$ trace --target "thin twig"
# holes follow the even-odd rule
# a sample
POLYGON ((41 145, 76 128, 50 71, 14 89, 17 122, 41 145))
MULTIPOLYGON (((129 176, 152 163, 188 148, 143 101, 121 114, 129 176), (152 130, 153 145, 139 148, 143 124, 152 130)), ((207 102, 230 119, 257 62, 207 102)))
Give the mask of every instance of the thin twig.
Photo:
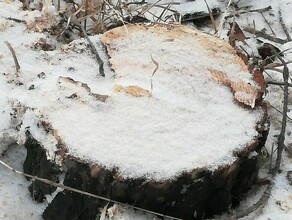
MULTIPOLYGON (((264 69, 264 73, 269 76, 272 80, 270 80, 270 81, 274 80, 272 81, 277 81, 265 70, 264 69)), ((283 92, 284 90, 283 85, 282 87, 280 84, 280 88, 282 89, 283 92)), ((282 72, 281 71, 281 73, 282 73, 282 72)), ((268 81, 268 80, 267 79, 267 81, 268 81)))
POLYGON ((5 45, 7 46, 13 57, 14 62, 15 64, 16 74, 19 73, 20 68, 21 68, 20 66, 14 50, 10 43, 8 41, 4 41, 5 45))
POLYGON ((232 219, 237 219, 242 218, 249 215, 250 214, 257 210, 265 205, 270 197, 272 188, 274 184, 272 183, 271 183, 264 192, 262 196, 257 203, 256 203, 250 207, 243 211, 239 212, 232 216, 232 219))
POLYGON ((258 37, 261 37, 268 40, 275 42, 275 43, 284 44, 288 42, 289 41, 285 40, 275 37, 269 35, 261 31, 255 30, 254 29, 254 28, 249 27, 245 26, 244 28, 243 26, 243 30, 249 33, 254 34, 258 37))
POLYGON ((154 59, 152 56, 152 53, 151 55, 151 59, 154 64, 155 64, 155 68, 151 76, 151 94, 152 96, 153 88, 153 77, 157 70, 158 70, 159 66, 158 62, 155 60, 154 59))
MULTIPOLYGON (((270 105, 272 108, 280 114, 283 115, 283 112, 278 109, 272 105, 270 105)), ((291 123, 292 121, 292 117, 291 119, 288 115, 287 118, 291 123)))
MULTIPOLYGON (((18 23, 23 23, 23 24, 26 24, 26 21, 20 19, 17 19, 17 18, 12 18, 12 17, 3 17, 4 18, 8 20, 10 20, 18 23)), ((1 16, 2 17, 2 16, 1 16)))
MULTIPOLYGON (((271 31, 274 37, 276 36, 276 35, 269 22, 264 15, 262 11, 259 12, 264 19, 271 31)), ((254 29, 255 29, 255 28, 254 27, 254 29)))
POLYGON ((223 14, 221 19, 220 20, 218 27, 217 32, 216 32, 219 37, 221 34, 222 28, 223 30, 223 25, 224 25, 227 14, 229 10, 230 5, 234 2, 231 0, 229 0, 227 5, 225 9, 225 12, 223 14))
POLYGON ((127 204, 117 201, 104 197, 100 196, 71 187, 58 183, 52 181, 44 178, 42 178, 25 173, 17 170, 13 168, 6 163, 1 160, 0 159, 0 164, 2 164, 2 165, 10 170, 15 173, 32 179, 33 180, 37 180, 46 184, 59 188, 84 195, 88 196, 105 201, 110 202, 112 202, 121 205, 138 210, 142 211, 143 212, 148 213, 159 216, 165 218, 167 218, 175 220, 183 220, 175 217, 169 216, 159 213, 148 210, 131 205, 127 204))
POLYGON ((97 50, 87 34, 82 25, 80 25, 81 30, 85 37, 88 42, 92 52, 95 56, 97 62, 99 66, 99 72, 101 76, 105 77, 104 68, 104 63, 100 57, 97 50))
MULTIPOLYGON (((266 64, 265 69, 271 69, 276 67, 280 67, 284 65, 281 63, 271 63, 267 65, 266 64)), ((288 64, 292 63, 292 61, 288 61, 284 63, 288 64)))
MULTIPOLYGON (((273 7, 269 6, 268 7, 257 9, 250 10, 239 12, 238 11, 235 15, 236 16, 248 13, 257 12, 261 13, 272 9, 272 8, 273 7)), ((227 16, 225 17, 227 18, 232 18, 233 16, 234 15, 229 15, 227 16)))
POLYGON ((269 169, 269 173, 273 172, 272 171, 273 163, 271 162, 273 162, 274 148, 274 144, 273 142, 271 151, 270 156, 270 160, 269 169))
POLYGON ((287 41, 291 41, 292 40, 290 36, 286 26, 283 20, 281 11, 279 8, 278 12, 279 16, 279 20, 283 30, 287 38, 287 41))
POLYGON ((60 11, 60 1, 62 0, 58 0, 57 5, 57 11, 60 11))
MULTIPOLYGON (((255 31, 256 29, 255 20, 253 18, 253 27, 255 31)), ((254 30, 253 37, 255 37, 255 32, 254 30)))
MULTIPOLYGON (((270 81, 266 81, 266 84, 275 85, 283 86, 286 84, 284 82, 270 81)), ((292 87, 292 84, 291 83, 287 83, 288 88, 289 87, 292 87)))
MULTIPOLYGON (((283 70, 284 91, 283 106, 282 122, 281 131, 278 137, 278 148, 276 162, 275 167, 273 172, 274 174, 279 171, 281 163, 282 157, 282 153, 285 147, 284 140, 285 142, 285 136, 287 120, 288 105, 288 101, 289 89, 288 91, 289 70, 287 65, 283 58, 279 55, 277 55, 277 58, 282 62, 284 67, 283 70)), ((271 49, 273 53, 277 53, 274 48, 275 47, 271 47, 271 49)))
POLYGON ((204 0, 205 3, 207 7, 211 21, 212 24, 215 32, 216 34, 217 30, 217 29, 214 17, 212 13, 212 11, 209 6, 206 0, 204 0))
POLYGON ((269 67, 264 69, 269 70, 271 70, 279 73, 283 73, 283 71, 274 67, 269 67))
MULTIPOLYGON (((89 0, 85 0, 84 5, 85 3, 85 8, 84 15, 86 16, 88 14, 89 0)), ((87 24, 87 19, 85 19, 83 25, 85 30, 86 30, 87 24)))
POLYGON ((267 71, 267 70, 264 69, 263 72, 269 77, 273 80, 275 80, 275 78, 270 75, 267 71))
POLYGON ((170 5, 166 6, 168 7, 165 7, 160 15, 157 19, 156 22, 160 22, 161 21, 163 16, 165 13, 170 7, 170 5))

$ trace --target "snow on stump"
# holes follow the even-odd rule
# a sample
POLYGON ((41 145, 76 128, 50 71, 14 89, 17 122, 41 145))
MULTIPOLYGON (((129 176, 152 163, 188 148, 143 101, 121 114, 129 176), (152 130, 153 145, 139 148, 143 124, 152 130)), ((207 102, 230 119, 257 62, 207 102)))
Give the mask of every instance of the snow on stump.
MULTIPOLYGON (((106 86, 111 88, 109 93, 104 95, 95 103, 85 102, 77 105, 74 100, 66 102, 66 106, 47 112, 48 122, 43 121, 38 125, 57 141, 54 158, 48 161, 54 165, 47 166, 46 147, 38 142, 38 138, 27 132, 26 147, 29 153, 23 168, 26 172, 52 179, 58 174, 60 165, 65 173, 64 184, 82 190, 149 210, 184 219, 198 219, 207 218, 227 210, 230 205, 237 203, 241 194, 250 188, 257 176, 259 157, 258 153, 264 145, 268 133, 266 107, 262 100, 263 85, 259 84, 259 79, 249 72, 247 67, 231 46, 219 39, 184 26, 153 24, 137 24, 116 28, 104 33, 101 39, 106 48, 110 64, 115 74, 114 77, 101 79, 106 86)), ((56 195, 43 214, 44 219, 94 219, 98 211, 106 202, 64 190, 56 195)), ((35 184, 33 195, 41 201, 44 195, 51 192, 52 188, 42 189, 42 184, 35 184)), ((64 78, 60 81, 75 82, 71 79, 64 78)))

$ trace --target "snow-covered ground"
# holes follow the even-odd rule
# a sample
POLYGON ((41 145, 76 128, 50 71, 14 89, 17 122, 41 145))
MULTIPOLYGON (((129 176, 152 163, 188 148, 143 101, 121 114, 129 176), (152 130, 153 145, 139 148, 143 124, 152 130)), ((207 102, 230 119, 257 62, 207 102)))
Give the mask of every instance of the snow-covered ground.
MULTIPOLYGON (((0 193, 1 197, 0 202, 0 219, 19 220, 31 219, 34 220, 41 219, 41 215, 46 205, 45 203, 41 204, 32 201, 28 190, 22 190, 28 188, 30 182, 26 180, 24 176, 19 176, 12 172, 7 170, 4 166, 0 166, 0 193)), ((18 170, 22 170, 22 166, 26 155, 26 149, 15 144, 10 146, 8 150, 0 157, 1 160, 18 170)))
MULTIPOLYGON (((25 157, 25 150, 23 146, 13 145, 6 152, 4 143, 10 143, 16 135, 10 127, 19 123, 17 118, 11 120, 10 115, 18 105, 18 101, 32 108, 36 107, 40 109, 38 117, 43 117, 45 107, 49 104, 58 110, 60 102, 66 102, 65 97, 75 93, 77 88, 64 83, 48 89, 46 82, 58 81, 59 76, 70 76, 71 71, 74 71, 74 79, 88 84, 92 92, 104 94, 111 88, 111 84, 98 84, 96 80, 96 64, 88 51, 84 51, 82 57, 73 53, 83 49, 84 40, 77 41, 81 46, 76 43, 66 46, 62 46, 45 34, 26 30, 25 25, 6 18, 14 18, 26 21, 30 28, 38 30, 45 28, 42 23, 35 23, 35 17, 48 20, 51 24, 55 22, 55 8, 47 4, 45 12, 22 10, 22 3, 11 0, 0 0, 0 74, 0 84, 1 88, 0 101, 1 110, 0 115, 0 152, 5 151, 1 159, 18 170, 22 170, 22 164, 25 157), (6 40, 10 42, 16 50, 21 66, 21 72, 17 78, 14 74, 14 63, 4 42, 6 40), (37 42, 41 37, 63 49, 55 51, 40 52, 37 48, 39 44, 37 42), (32 60, 39 56, 36 66, 32 60), (86 71, 86 76, 80 72, 74 70, 81 70, 86 71), (68 59, 62 61, 65 52, 68 59), (44 65, 46 68, 46 73, 42 74, 44 65), (64 86, 68 90, 59 90, 64 86), (19 82, 24 84, 19 88, 19 82), (48 13, 43 18, 44 13, 48 13)), ((41 219, 41 214, 47 204, 37 204, 30 199, 27 188, 29 184, 24 177, 17 175, 0 165, 0 219, 41 219)), ((292 0, 286 0, 279 1, 275 0, 267 1, 263 0, 255 1, 250 0, 246 1, 237 1, 239 8, 245 6, 252 6, 247 9, 239 9, 239 11, 258 9, 272 5, 272 10, 261 13, 255 12, 243 14, 235 19, 239 25, 255 27, 259 30, 266 29, 268 33, 272 35, 272 29, 277 37, 285 39, 286 37, 279 22, 278 9, 282 12, 283 19, 291 35, 292 21, 292 0), (265 20, 269 21, 269 26, 265 20)), ((286 178, 288 171, 292 170, 292 160, 285 151, 283 157, 282 172, 276 176, 270 199, 264 209, 244 218, 246 219, 292 219, 292 186, 286 178)), ((276 136, 280 133, 281 115, 271 107, 269 111, 272 123, 269 137, 266 146, 268 153, 277 142, 276 136)), ((153 219, 154 217, 122 207, 115 207, 109 210, 113 215, 112 219, 153 219)), ((265 100, 278 109, 282 109, 283 92, 279 86, 270 85, 265 100)), ((27 114, 24 118, 22 127, 31 126, 31 130, 36 137, 45 142, 47 146, 52 146, 52 151, 56 143, 55 139, 43 139, 43 134, 34 126, 35 121, 34 114, 27 114)), ((266 186, 255 186, 236 210, 240 210, 250 206, 258 200, 266 186)), ((174 7, 185 13, 192 12, 198 9, 208 12, 204 0, 198 0, 193 2, 180 1, 182 5, 174 7)), ((281 50, 288 50, 285 54, 285 61, 292 61, 292 41, 283 45, 275 44, 281 50)), ((286 145, 292 144, 292 120, 287 120, 286 145)), ((208 0, 209 6, 213 7, 217 6, 224 11, 228 1, 220 1, 208 0)), ((246 34, 252 39, 246 41, 250 44, 248 50, 256 53, 256 41, 252 34, 246 34)), ((94 102, 92 97, 87 94, 84 90, 80 89, 77 94, 82 96, 84 102, 94 102)), ((268 70, 269 75, 275 80, 282 81, 282 73, 268 70)), ((268 162, 265 161, 261 170, 260 177, 267 177, 268 162)), ((290 95, 288 116, 292 119, 292 95, 290 95)), ((224 39, 229 25, 225 24, 220 37, 224 39)), ((204 31, 215 32, 209 27, 204 27, 204 31)), ((226 214, 215 218, 220 219, 226 218, 226 214)), ((292 69, 292 65, 290 63, 288 68, 292 69)), ((21 136, 16 138, 21 142, 21 136)), ((268 40, 262 39, 265 43, 268 40)), ((270 79, 267 74, 266 79, 270 79)), ((232 18, 227 21, 231 22, 232 18)))

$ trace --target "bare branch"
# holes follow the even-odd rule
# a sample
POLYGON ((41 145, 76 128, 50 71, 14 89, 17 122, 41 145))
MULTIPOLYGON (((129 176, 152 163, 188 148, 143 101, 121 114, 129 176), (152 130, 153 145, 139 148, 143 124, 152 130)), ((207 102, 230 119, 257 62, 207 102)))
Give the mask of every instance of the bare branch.
MULTIPOLYGON (((278 137, 278 148, 276 162, 273 174, 274 175, 279 171, 281 163, 282 157, 282 153, 285 147, 284 140, 285 142, 285 136, 287 120, 288 102, 288 97, 289 93, 288 86, 289 74, 289 70, 287 65, 283 58, 279 55, 277 55, 277 57, 282 63, 284 67, 283 70, 284 91, 284 95, 283 102, 284 102, 283 109, 282 124, 281 131, 278 137)), ((277 53, 273 47, 271 47, 271 49, 273 53, 277 53)))
POLYGON ((275 42, 275 43, 284 44, 288 42, 289 41, 285 40, 275 37, 269 35, 261 31, 255 30, 254 29, 254 28, 249 27, 245 26, 244 28, 243 26, 243 30, 249 33, 254 34, 258 37, 261 37, 268 40, 275 42))
POLYGON ((151 95, 153 91, 153 77, 156 72, 159 68, 159 65, 157 61, 153 59, 155 58, 152 57, 152 53, 151 55, 151 59, 154 64, 155 64, 155 68, 152 74, 151 79, 151 95))
MULTIPOLYGON (((285 86, 285 83, 284 82, 270 81, 266 81, 266 84, 274 85, 285 86)), ((291 83, 287 83, 288 87, 292 87, 292 84, 291 83)))
MULTIPOLYGON (((272 105, 269 105, 280 114, 283 115, 283 112, 278 109, 272 105)), ((292 117, 291 119, 288 115, 287 118, 291 123, 292 121, 292 117)))
POLYGON ((209 6, 206 0, 204 0, 205 3, 207 7, 211 21, 215 32, 216 34, 217 30, 217 29, 214 17, 212 13, 212 11, 209 6))
MULTIPOLYGON (((271 63, 267 65, 266 64, 265 69, 271 69, 276 67, 280 67, 284 65, 281 63, 271 63)), ((288 61, 284 63, 288 64, 292 63, 292 61, 288 61)))
POLYGON ((273 142, 271 151, 270 156, 270 160, 269 169, 269 173, 273 172, 272 171, 273 164, 272 166, 273 162, 274 148, 274 144, 273 142))
POLYGON ((276 36, 276 34, 272 28, 269 21, 267 20, 262 11, 259 12, 264 19, 271 31, 274 37, 276 36))
MULTIPOLYGON (((261 13, 272 9, 272 7, 270 6, 267 7, 258 9, 248 10, 240 12, 236 12, 235 15, 235 17, 236 16, 248 13, 257 12, 261 13)), ((226 16, 226 18, 232 18, 234 15, 228 15, 230 16, 226 16)))
POLYGON ((256 203, 250 207, 245 210, 242 211, 232 216, 232 219, 237 219, 242 218, 246 216, 247 216, 265 205, 270 197, 272 188, 273 188, 273 184, 270 184, 264 192, 262 196, 257 203, 256 203))
MULTIPOLYGON (((26 24, 26 21, 20 19, 17 19, 17 18, 12 18, 12 17, 3 17, 4 18, 8 20, 10 20, 16 22, 16 23, 23 23, 23 24, 26 24)), ((2 17, 2 16, 1 16, 2 17)))
POLYGON ((88 42, 92 52, 95 56, 96 59, 99 66, 99 72, 101 76, 105 77, 104 68, 104 63, 100 57, 97 50, 90 39, 83 27, 84 26, 80 25, 81 30, 85 37, 88 42))
POLYGON ((290 36, 286 26, 283 20, 281 11, 280 8, 278 12, 279 16, 279 20, 283 30, 287 38, 287 41, 291 41, 292 40, 290 36))
POLYGON ((142 211, 143 212, 148 213, 159 216, 163 218, 166 218, 176 220, 183 220, 178 218, 170 216, 166 216, 166 215, 148 210, 131 205, 120 202, 104 197, 100 196, 71 187, 58 183, 52 181, 44 178, 42 178, 25 173, 17 170, 13 168, 6 163, 1 160, 0 159, 0 164, 1 164, 8 169, 13 172, 20 175, 30 178, 34 180, 37 180, 46 184, 56 187, 73 192, 77 193, 105 201, 110 202, 112 202, 121 205, 138 210, 142 211))
POLYGON ((8 41, 4 41, 4 42, 8 48, 11 53, 13 57, 13 59, 15 64, 16 74, 18 73, 21 67, 20 66, 14 50, 10 43, 8 41))

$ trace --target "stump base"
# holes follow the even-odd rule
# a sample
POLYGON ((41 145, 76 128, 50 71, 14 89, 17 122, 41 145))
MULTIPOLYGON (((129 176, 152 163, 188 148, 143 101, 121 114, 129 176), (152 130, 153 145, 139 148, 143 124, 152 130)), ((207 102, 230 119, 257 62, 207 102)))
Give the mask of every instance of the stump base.
MULTIPOLYGON (((109 170, 98 167, 71 157, 66 157, 63 169, 65 173, 64 185, 122 202, 163 214, 184 219, 196 219, 209 218, 216 214, 226 211, 231 204, 238 204, 241 194, 247 191, 256 180, 259 168, 259 155, 253 152, 259 152, 265 143, 268 131, 261 128, 261 134, 257 141, 243 152, 238 154, 238 159, 231 165, 212 171, 205 169, 198 169, 188 173, 184 173, 177 178, 171 181, 157 182, 150 181, 144 178, 132 179, 124 179, 117 176, 116 170, 109 170)), ((58 193, 53 200, 44 211, 43 216, 45 220, 57 219, 61 220, 70 219, 94 219, 98 213, 98 207, 102 208, 108 202, 64 190, 58 193)), ((56 181, 57 181, 60 170, 52 161, 48 161, 43 147, 30 134, 25 144, 28 152, 27 157, 24 163, 24 171, 30 174, 56 181)), ((34 181, 31 188, 33 188, 33 198, 40 202, 46 194, 51 193, 56 189, 48 185, 34 181)))

